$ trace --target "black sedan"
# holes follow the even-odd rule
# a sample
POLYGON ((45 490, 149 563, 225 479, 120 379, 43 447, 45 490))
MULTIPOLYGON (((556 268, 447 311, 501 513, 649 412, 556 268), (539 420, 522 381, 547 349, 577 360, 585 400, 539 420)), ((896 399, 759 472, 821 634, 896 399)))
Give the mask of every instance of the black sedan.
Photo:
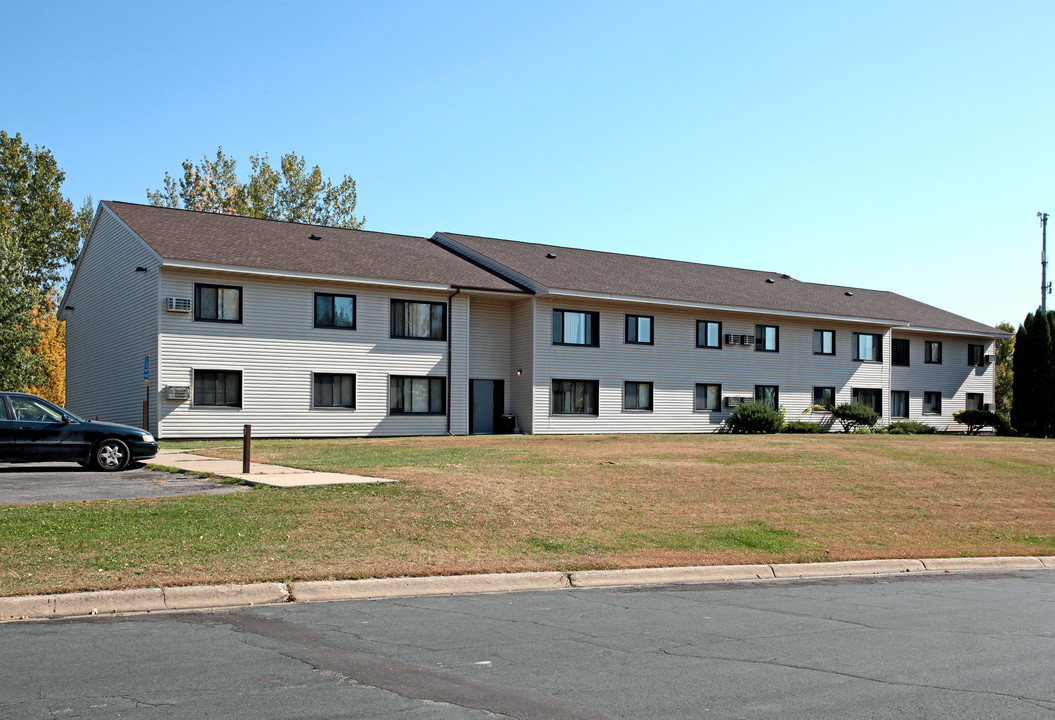
POLYGON ((159 445, 148 431, 125 425, 85 420, 64 409, 36 396, 23 393, 0 393, 0 462, 73 461, 105 471, 123 470, 131 462, 152 458, 158 453, 159 445))

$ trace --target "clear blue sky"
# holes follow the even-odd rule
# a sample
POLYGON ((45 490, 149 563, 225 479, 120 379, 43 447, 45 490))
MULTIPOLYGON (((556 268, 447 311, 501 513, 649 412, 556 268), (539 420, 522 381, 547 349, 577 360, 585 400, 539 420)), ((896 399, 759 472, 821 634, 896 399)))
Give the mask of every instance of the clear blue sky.
POLYGON ((607 2, 18 3, 5 0, 0 128, 51 149, 67 174, 67 196, 140 202, 187 158, 197 161, 221 146, 247 170, 249 154, 297 152, 332 178, 354 176, 369 230, 424 235, 440 230, 784 272, 803 280, 891 290, 984 322, 1020 321, 1040 303, 1040 209, 1055 213, 1053 44, 1055 19, 1050 2, 607 2))

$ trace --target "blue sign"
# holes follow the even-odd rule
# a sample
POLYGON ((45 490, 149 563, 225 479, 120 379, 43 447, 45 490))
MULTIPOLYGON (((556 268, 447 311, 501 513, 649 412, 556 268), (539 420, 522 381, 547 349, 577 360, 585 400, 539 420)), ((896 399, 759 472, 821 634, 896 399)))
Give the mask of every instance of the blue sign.
POLYGON ((143 374, 144 380, 149 380, 149 373, 150 359, 149 355, 144 357, 144 365, 143 374))

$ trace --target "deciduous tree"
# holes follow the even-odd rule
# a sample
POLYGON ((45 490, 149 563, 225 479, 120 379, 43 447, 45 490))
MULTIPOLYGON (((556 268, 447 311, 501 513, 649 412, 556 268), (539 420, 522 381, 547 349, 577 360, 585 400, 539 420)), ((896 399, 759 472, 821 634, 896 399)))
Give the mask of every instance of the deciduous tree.
POLYGON ((997 339, 995 343, 996 360, 995 379, 995 401, 996 413, 1006 423, 1010 423, 1012 406, 1014 397, 1013 388, 1014 371, 1013 366, 1013 358, 1015 350, 1015 327, 1010 323, 1005 321, 1000 323, 995 327, 1011 334, 1010 338, 997 339))
POLYGON ((13 241, 11 228, 0 227, 0 390, 21 391, 40 380, 43 375, 42 358, 31 351, 39 344, 42 333, 40 326, 33 320, 40 303, 41 291, 28 281, 28 271, 23 252, 13 241))

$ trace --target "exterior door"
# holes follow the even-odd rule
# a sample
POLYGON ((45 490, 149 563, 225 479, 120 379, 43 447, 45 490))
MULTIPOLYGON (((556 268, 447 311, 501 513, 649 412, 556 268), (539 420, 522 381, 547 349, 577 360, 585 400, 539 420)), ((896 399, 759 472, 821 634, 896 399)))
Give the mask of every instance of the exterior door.
POLYGON ((470 386, 471 422, 471 434, 494 434, 500 426, 501 416, 504 410, 504 380, 477 380, 473 379, 470 386))

